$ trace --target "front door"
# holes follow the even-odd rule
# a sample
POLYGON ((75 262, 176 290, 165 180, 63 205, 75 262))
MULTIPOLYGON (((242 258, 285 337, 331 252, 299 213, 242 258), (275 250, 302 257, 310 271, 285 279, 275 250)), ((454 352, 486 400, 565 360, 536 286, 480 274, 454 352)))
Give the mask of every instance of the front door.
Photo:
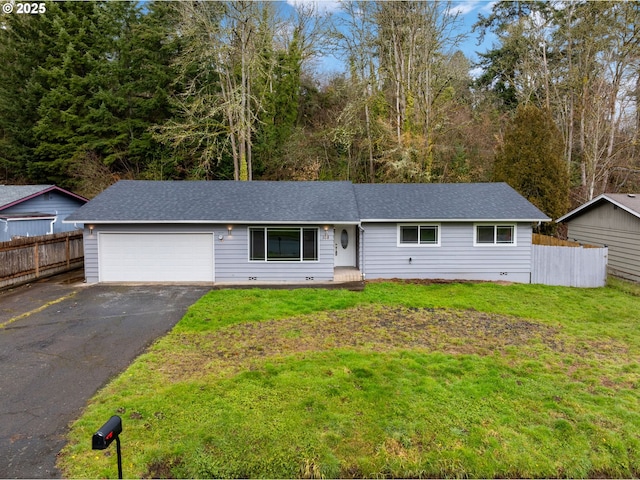
POLYGON ((334 265, 336 267, 356 267, 356 225, 335 225, 334 232, 334 250, 335 254, 334 265))

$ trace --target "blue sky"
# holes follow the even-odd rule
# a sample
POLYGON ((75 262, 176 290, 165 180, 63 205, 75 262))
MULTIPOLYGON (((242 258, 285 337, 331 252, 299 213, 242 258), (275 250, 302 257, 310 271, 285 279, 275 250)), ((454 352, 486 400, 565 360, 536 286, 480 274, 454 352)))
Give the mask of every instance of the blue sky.
POLYGON ((490 48, 495 37, 491 34, 487 34, 483 43, 479 46, 477 45, 478 37, 478 32, 472 32, 473 24, 477 22, 479 13, 485 16, 490 15, 492 6, 497 2, 494 0, 469 0, 452 3, 463 21, 463 31, 468 34, 466 41, 461 46, 461 50, 473 61, 478 59, 475 53, 477 51, 485 52, 490 48))
MULTIPOLYGON (((478 46, 478 32, 472 32, 473 24, 477 22, 479 14, 488 15, 491 11, 491 9, 496 0, 465 0, 452 2, 453 10, 457 12, 461 20, 461 28, 460 33, 464 33, 468 35, 465 41, 461 43, 459 47, 472 62, 478 61, 477 51, 484 52, 490 48, 495 37, 491 34, 487 34, 482 44, 478 46)), ((338 14, 340 6, 338 0, 287 0, 287 3, 301 2, 310 3, 315 3, 321 11, 326 11, 338 14)), ((325 57, 320 60, 318 69, 332 71, 341 71, 342 67, 340 61, 332 57, 325 57)))

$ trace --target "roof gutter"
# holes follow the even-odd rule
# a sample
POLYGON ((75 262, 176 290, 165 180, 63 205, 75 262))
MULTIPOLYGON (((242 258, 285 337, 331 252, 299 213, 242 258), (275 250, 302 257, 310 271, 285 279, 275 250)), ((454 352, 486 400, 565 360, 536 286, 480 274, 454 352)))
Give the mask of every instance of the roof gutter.
POLYGON ((268 221, 226 220, 222 219, 212 220, 124 220, 99 220, 76 219, 72 220, 62 220, 66 224, 92 224, 97 225, 101 224, 105 225, 112 224, 232 224, 236 225, 240 224, 245 225, 300 225, 319 224, 324 225, 328 224, 353 225, 357 225, 360 223, 356 221, 328 220, 289 221, 268 221))
POLYGON ((16 217, 12 218, 0 219, 0 221, 10 222, 17 221, 23 221, 44 220, 51 220, 55 221, 56 217, 57 216, 43 216, 41 217, 16 217))
POLYGON ((431 222, 449 223, 460 222, 485 222, 489 223, 502 222, 522 222, 520 223, 551 221, 550 217, 545 217, 543 218, 505 218, 501 219, 489 218, 452 218, 440 219, 436 218, 424 219, 420 218, 420 219, 413 218, 407 219, 362 219, 361 223, 402 223, 431 222))

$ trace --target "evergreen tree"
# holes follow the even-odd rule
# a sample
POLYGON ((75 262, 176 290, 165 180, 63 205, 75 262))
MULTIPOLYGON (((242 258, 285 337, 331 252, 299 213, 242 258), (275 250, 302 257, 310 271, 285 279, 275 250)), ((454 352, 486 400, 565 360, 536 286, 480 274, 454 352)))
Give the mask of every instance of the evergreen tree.
POLYGON ((47 23, 47 58, 38 70, 37 78, 44 91, 39 103, 37 114, 38 119, 33 130, 38 144, 34 151, 34 155, 28 166, 29 178, 36 182, 52 182, 65 186, 70 186, 67 180, 70 164, 78 150, 96 148, 99 139, 98 132, 109 119, 110 113, 107 107, 109 99, 105 98, 103 85, 108 79, 103 77, 108 65, 105 45, 113 34, 114 25, 101 22, 99 12, 105 5, 92 2, 70 2, 53 4, 45 16, 47 23))
POLYGON ((3 66, 0 70, 0 183, 16 182, 23 183, 28 181, 27 165, 36 143, 33 133, 33 127, 37 118, 37 110, 43 90, 36 78, 38 70, 45 60, 49 46, 46 41, 46 15, 14 15, 0 15, 0 62, 3 66))
POLYGON ((106 47, 107 62, 103 62, 104 68, 98 71, 101 79, 99 92, 92 108, 96 115, 87 127, 87 131, 94 131, 96 142, 87 144, 86 148, 75 155, 81 160, 85 151, 97 153, 105 164, 116 174, 134 177, 166 178, 179 175, 168 158, 173 153, 155 141, 152 136, 151 127, 162 123, 173 114, 169 104, 169 93, 174 73, 170 65, 178 43, 169 39, 172 26, 172 9, 164 2, 148 3, 144 15, 133 2, 115 2, 102 12, 104 22, 114 26, 113 35, 106 47))
POLYGON ((181 50, 181 39, 176 33, 176 12, 172 2, 162 1, 154 1, 146 4, 146 13, 138 19, 132 31, 128 45, 130 49, 128 65, 125 71, 129 76, 126 98, 127 111, 136 113, 135 117, 131 118, 129 130, 131 140, 128 145, 128 161, 136 167, 142 177, 151 179, 182 178, 184 174, 179 165, 182 159, 179 153, 157 142, 152 132, 153 128, 166 122, 175 114, 171 106, 170 97, 175 89, 182 89, 177 80, 177 71, 172 62, 181 50))
MULTIPOLYGON (((506 182, 554 220, 566 213, 569 203, 569 176, 563 158, 564 147, 561 135, 554 123, 549 111, 542 110, 532 105, 518 107, 513 122, 504 134, 504 140, 497 153, 494 168, 494 180, 506 182)), ((548 225, 544 229, 551 232, 554 226, 548 225)))
POLYGON ((254 152, 255 153, 254 170, 257 175, 263 172, 265 168, 275 168, 279 163, 286 143, 292 135, 297 123, 301 82, 301 70, 302 58, 298 40, 299 34, 294 32, 292 41, 288 47, 287 51, 273 51, 272 45, 267 46, 263 54, 263 62, 264 66, 271 65, 270 76, 256 79, 258 89, 262 91, 262 102, 263 107, 260 116, 260 123, 256 133, 254 152))
MULTIPOLYGON (((38 121, 34 131, 39 144, 36 150, 36 160, 30 167, 30 177, 52 180, 62 184, 72 168, 81 179, 87 165, 96 161, 108 167, 111 176, 141 177, 155 160, 167 157, 166 150, 154 141, 149 128, 170 116, 167 90, 171 80, 169 65, 172 52, 167 50, 163 43, 167 32, 161 28, 165 11, 156 4, 149 4, 147 15, 143 14, 137 4, 130 2, 85 3, 69 2, 60 5, 58 15, 50 15, 58 28, 52 39, 52 48, 42 73, 43 83, 49 87, 40 102, 38 121)), ((173 173, 170 169, 161 176, 173 173)), ((107 183, 114 179, 104 178, 107 183)))
POLYGON ((180 174, 166 159, 171 157, 168 149, 155 142, 150 132, 151 126, 164 122, 171 114, 168 99, 168 89, 173 80, 170 64, 177 42, 169 40, 171 25, 170 8, 163 2, 145 4, 145 9, 133 2, 52 2, 46 4, 47 15, 5 15, 0 33, 0 59, 6 67, 0 73, 0 168, 4 167, 4 179, 14 181, 55 183, 70 188, 76 186, 89 196, 98 192, 119 177, 172 177, 180 174))

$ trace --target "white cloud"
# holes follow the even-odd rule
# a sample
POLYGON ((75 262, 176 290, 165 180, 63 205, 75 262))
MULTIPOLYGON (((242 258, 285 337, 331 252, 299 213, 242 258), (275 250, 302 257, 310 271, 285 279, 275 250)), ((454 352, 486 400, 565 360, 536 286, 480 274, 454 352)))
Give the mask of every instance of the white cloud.
POLYGON ((476 79, 480 77, 484 72, 484 69, 481 67, 475 67, 471 69, 470 68, 469 74, 471 78, 475 80, 476 79))
POLYGON ((474 11, 479 5, 485 3, 478 0, 469 0, 461 2, 457 2, 452 5, 450 12, 453 15, 457 14, 463 16, 468 14, 474 11))
POLYGON ((483 2, 484 4, 480 10, 484 13, 489 13, 492 11, 493 7, 497 2, 498 4, 497 0, 494 0, 490 1, 483 2))
POLYGON ((497 0, 462 0, 453 3, 451 9, 451 14, 458 14, 462 16, 469 14, 475 11, 483 13, 490 13, 493 7, 497 2, 497 0))
POLYGON ((305 5, 306 4, 310 4, 315 6, 319 12, 337 12, 340 8, 340 2, 337 0, 287 0, 287 3, 292 6, 299 4, 305 5))

